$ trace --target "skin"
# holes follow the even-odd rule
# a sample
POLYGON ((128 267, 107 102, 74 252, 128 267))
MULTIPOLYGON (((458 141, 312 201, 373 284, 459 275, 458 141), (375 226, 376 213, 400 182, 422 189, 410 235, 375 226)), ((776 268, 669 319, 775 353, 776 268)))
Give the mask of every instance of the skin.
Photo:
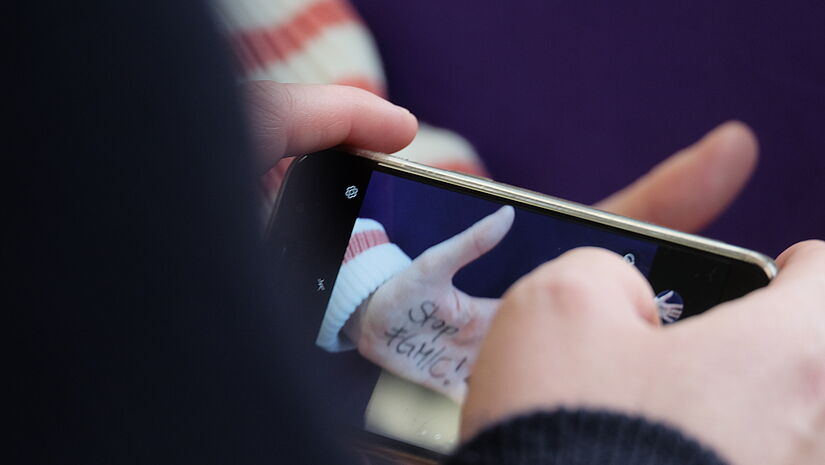
POLYGON ((255 81, 243 85, 242 89, 248 109, 254 145, 258 153, 259 165, 263 174, 283 157, 305 154, 341 145, 388 153, 397 151, 409 144, 415 136, 418 126, 416 118, 406 109, 392 104, 369 92, 355 87, 327 85, 282 84, 270 81, 255 81))
POLYGON ((461 233, 430 248, 414 260, 410 266, 381 286, 351 317, 344 329, 350 339, 357 342, 358 350, 363 356, 395 374, 444 394, 459 403, 464 399, 467 378, 499 303, 499 299, 473 297, 456 288, 452 283, 453 277, 460 269, 494 248, 508 232, 514 220, 514 208, 504 206, 471 226, 461 233))
POLYGON ((518 281, 506 294, 480 352, 469 387, 469 393, 463 409, 462 436, 465 440, 488 426, 521 413, 565 407, 589 407, 642 415, 677 427, 714 449, 733 464, 825 464, 825 290, 825 241, 809 241, 792 246, 778 258, 781 272, 770 286, 675 325, 663 327, 650 323, 653 293, 642 275, 616 255, 601 249, 578 249, 565 254, 518 281))
MULTIPOLYGON (((636 269, 608 251, 578 248, 547 264, 517 282, 504 297, 476 361, 463 411, 462 434, 466 439, 493 423, 523 412, 567 406, 588 406, 639 414, 675 425, 719 451, 734 464, 825 464, 825 311, 825 243, 812 240, 792 246, 777 259, 782 273, 769 287, 673 326, 659 327, 650 287, 636 269)), ((305 153, 339 145, 389 152, 397 151, 413 139, 418 124, 410 113, 362 90, 337 86, 285 85, 265 81, 245 87, 262 170, 268 169, 284 155, 305 153)), ((750 177, 757 160, 757 143, 751 131, 743 123, 729 122, 716 128, 698 142, 667 159, 637 181, 596 205, 600 209, 692 232, 709 223, 729 205, 750 177)))

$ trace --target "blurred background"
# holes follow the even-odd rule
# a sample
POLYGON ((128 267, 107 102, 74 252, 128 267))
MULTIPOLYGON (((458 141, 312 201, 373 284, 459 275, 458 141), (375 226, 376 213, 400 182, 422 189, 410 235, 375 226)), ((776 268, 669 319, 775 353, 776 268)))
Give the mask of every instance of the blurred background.
POLYGON ((398 2, 355 0, 351 1, 374 36, 384 66, 390 98, 429 123, 454 130, 472 143, 494 179, 584 203, 596 202, 633 181, 666 156, 690 144, 718 124, 733 118, 746 122, 757 133, 762 157, 753 179, 727 213, 703 234, 775 256, 792 242, 825 235, 825 3, 815 0, 792 0, 783 3, 722 0, 593 2, 467 0, 398 2))

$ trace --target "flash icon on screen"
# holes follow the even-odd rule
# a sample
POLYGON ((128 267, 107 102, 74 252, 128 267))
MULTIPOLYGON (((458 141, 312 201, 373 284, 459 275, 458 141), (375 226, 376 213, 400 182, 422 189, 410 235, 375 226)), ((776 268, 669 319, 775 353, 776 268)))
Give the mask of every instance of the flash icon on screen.
POLYGON ((347 199, 351 199, 355 198, 358 194, 359 190, 356 186, 352 185, 352 186, 347 187, 345 191, 345 195, 347 199))

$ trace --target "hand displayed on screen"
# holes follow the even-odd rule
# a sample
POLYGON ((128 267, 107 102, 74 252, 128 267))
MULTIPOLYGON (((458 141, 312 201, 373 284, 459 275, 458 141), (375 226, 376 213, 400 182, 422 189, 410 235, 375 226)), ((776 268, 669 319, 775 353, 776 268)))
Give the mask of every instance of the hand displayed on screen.
POLYGON ((514 217, 514 209, 505 205, 461 233, 426 250, 406 269, 382 285, 359 309, 344 329, 363 356, 384 368, 402 377, 440 392, 460 402, 466 391, 466 380, 475 361, 481 343, 498 305, 498 299, 473 297, 456 288, 451 280, 460 269, 494 248, 510 230, 514 217))

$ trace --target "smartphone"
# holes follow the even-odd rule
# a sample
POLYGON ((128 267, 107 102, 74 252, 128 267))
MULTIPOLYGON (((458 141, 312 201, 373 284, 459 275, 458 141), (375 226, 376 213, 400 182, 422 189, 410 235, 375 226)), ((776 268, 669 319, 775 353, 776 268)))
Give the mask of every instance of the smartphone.
MULTIPOLYGON (((290 296, 286 309, 297 337, 306 343, 304 350, 315 351, 314 371, 328 373, 328 382, 336 385, 335 407, 353 440, 373 463, 427 463, 437 461, 457 445, 459 406, 454 399, 365 359, 352 346, 329 348, 320 343, 322 328, 328 321, 331 302, 352 251, 360 225, 366 221, 383 231, 383 240, 408 257, 399 270, 431 247, 452 237, 505 206, 513 207, 512 223, 503 238, 488 252, 469 263, 454 275, 451 283, 468 296, 497 299, 516 280, 544 262, 578 246, 594 246, 612 250, 630 262, 648 279, 657 297, 663 322, 672 324, 768 284, 778 271, 773 261, 760 253, 597 210, 586 206, 477 177, 434 168, 392 156, 366 152, 354 154, 335 149, 300 157, 293 163, 283 183, 266 232, 272 262, 279 270, 279 293, 290 296)), ((359 295, 351 305, 357 305, 368 295, 359 295)), ((368 289, 361 294, 379 291, 368 289)))

